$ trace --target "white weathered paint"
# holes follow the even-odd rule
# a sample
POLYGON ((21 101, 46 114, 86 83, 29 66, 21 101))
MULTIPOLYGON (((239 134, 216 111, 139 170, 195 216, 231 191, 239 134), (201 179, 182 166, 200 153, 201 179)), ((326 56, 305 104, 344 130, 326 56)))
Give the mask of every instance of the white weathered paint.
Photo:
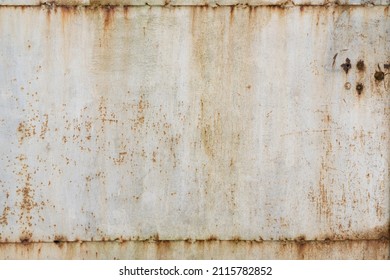
POLYGON ((43 7, 0 7, 0 242, 71 240, 144 240, 149 239, 172 240, 279 240, 368 239, 389 238, 390 194, 389 174, 390 74, 383 66, 390 61, 390 24, 388 7, 296 7, 220 8, 190 7, 115 7, 43 7), (353 68, 346 74, 340 66, 348 57, 353 68), (374 75, 379 66, 385 74, 384 81, 376 81, 374 75), (355 64, 364 59, 365 71, 358 71, 355 64), (355 89, 358 82, 365 86, 360 96, 355 89))

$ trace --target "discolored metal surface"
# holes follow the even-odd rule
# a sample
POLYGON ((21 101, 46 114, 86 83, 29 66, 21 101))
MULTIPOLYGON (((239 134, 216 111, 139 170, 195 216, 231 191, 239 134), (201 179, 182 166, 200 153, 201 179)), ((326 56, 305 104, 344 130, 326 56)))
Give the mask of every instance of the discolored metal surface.
POLYGON ((50 1, 40 0, 0 0, 0 5, 13 6, 37 6, 41 5, 54 6, 100 6, 104 5, 115 6, 190 6, 208 6, 212 7, 225 6, 281 6, 285 7, 300 6, 328 6, 332 5, 343 6, 386 6, 390 5, 390 0, 294 0, 296 1, 288 0, 210 0, 54 0, 50 1))
POLYGON ((25 7, 2 1, 0 8, 0 246, 0 258, 353 258, 389 258, 390 183, 389 178, 390 77, 389 73, 390 33, 389 9, 385 6, 307 6, 209 7, 99 6, 105 1, 80 3, 76 1, 25 7), (161 244, 170 244, 167 255, 158 254, 161 244), (105 241, 101 242, 71 243, 67 241, 105 241), (257 249, 244 254, 252 244, 257 249), (138 251, 146 245, 148 254, 138 251), (299 254, 304 242, 305 253, 299 254), (95 249, 99 256, 90 255, 95 249))
POLYGON ((248 241, 200 241, 195 243, 183 241, 168 241, 146 242, 135 241, 119 242, 88 242, 40 243, 14 244, 10 243, 4 244, 0 243, 0 259, 139 259, 143 260, 154 259, 238 259, 244 260, 257 259, 281 259, 285 260, 306 259, 342 259, 373 260, 390 258, 390 249, 388 240, 355 240, 357 241, 305 242, 267 241, 262 242, 248 241))

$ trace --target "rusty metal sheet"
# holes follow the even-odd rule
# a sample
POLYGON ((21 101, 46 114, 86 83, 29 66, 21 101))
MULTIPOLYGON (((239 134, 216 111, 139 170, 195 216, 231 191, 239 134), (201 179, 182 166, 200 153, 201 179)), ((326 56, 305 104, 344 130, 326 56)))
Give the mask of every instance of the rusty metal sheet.
POLYGON ((372 260, 386 260, 390 258, 390 252, 389 241, 379 240, 359 240, 354 241, 312 242, 296 242, 274 241, 255 242, 251 241, 199 241, 195 243, 180 241, 141 242, 137 241, 123 242, 86 242, 42 243, 16 244, 18 243, 0 244, 0 259, 124 259, 139 259, 143 260, 154 259, 238 259, 244 260, 259 259, 283 259, 287 260, 306 259, 330 259, 337 260, 341 259, 372 260))
POLYGON ((299 5, 308 6, 318 5, 318 6, 341 5, 349 5, 386 6, 390 5, 390 0, 297 0, 291 1, 287 0, 54 0, 50 1, 40 0, 0 0, 0 5, 24 5, 28 6, 41 5, 78 5, 85 6, 90 5, 95 6, 99 5, 140 6, 207 6, 215 7, 220 6, 232 6, 236 5, 247 6, 266 6, 270 5, 291 6, 299 5))
POLYGON ((390 80, 390 21, 388 7, 294 7, 220 8, 194 7, 42 7, 2 7, 0 11, 0 242, 33 242, 101 240, 303 240, 389 239, 390 202, 389 168, 390 80))

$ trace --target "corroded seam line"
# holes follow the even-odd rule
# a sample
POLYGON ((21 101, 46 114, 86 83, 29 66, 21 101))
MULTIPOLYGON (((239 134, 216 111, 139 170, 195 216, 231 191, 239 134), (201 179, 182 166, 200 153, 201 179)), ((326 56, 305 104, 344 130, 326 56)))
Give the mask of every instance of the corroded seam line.
POLYGON ((119 5, 117 4, 113 5, 107 4, 58 4, 50 3, 28 4, 17 4, 13 5, 7 4, 2 5, 0 2, 0 8, 14 8, 18 7, 29 8, 34 8, 39 7, 51 9, 54 8, 75 8, 82 7, 94 9, 99 8, 111 9, 115 8, 138 7, 165 7, 169 8, 180 7, 198 7, 211 8, 236 7, 246 9, 244 8, 263 7, 279 8, 308 7, 322 7, 326 8, 333 7, 343 7, 348 8, 363 7, 367 8, 378 7, 389 7, 389 3, 364 3, 350 4, 352 3, 344 4, 335 2, 333 3, 321 3, 315 4, 299 3, 295 3, 288 1, 283 3, 277 4, 269 4, 265 3, 253 4, 217 4, 219 3, 211 4, 206 3, 204 4, 196 4, 192 5, 188 4, 174 4, 168 3, 164 4, 152 3, 138 4, 140 5, 134 4, 119 5))
POLYGON ((161 243, 182 242, 191 244, 212 243, 224 242, 239 243, 272 243, 295 244, 311 244, 315 243, 320 244, 326 244, 346 242, 377 242, 390 243, 390 238, 379 238, 377 239, 354 239, 332 240, 152 240, 154 239, 137 240, 79 240, 69 241, 65 240, 43 241, 34 241, 12 242, 0 242, 0 246, 8 244, 39 244, 78 243, 128 243, 132 242, 137 243, 161 243))

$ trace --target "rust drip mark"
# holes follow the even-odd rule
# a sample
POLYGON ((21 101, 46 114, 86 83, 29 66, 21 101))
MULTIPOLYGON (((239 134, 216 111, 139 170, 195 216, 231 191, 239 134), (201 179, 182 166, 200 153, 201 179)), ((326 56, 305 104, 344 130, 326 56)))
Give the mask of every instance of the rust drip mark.
POLYGON ((360 60, 358 61, 356 66, 359 71, 364 71, 365 69, 365 65, 363 60, 360 60))
POLYGON ((348 72, 352 67, 351 62, 349 58, 346 58, 346 59, 345 63, 341 64, 341 66, 345 72, 347 75, 348 73, 348 72))
POLYGON ((104 29, 106 32, 109 28, 113 20, 114 15, 115 11, 115 8, 116 7, 107 5, 108 6, 104 6, 104 29))
POLYGON ((325 185, 325 174, 324 176, 325 171, 324 169, 328 170, 327 169, 323 162, 322 164, 320 175, 319 190, 320 194, 319 201, 320 213, 325 215, 326 219, 327 218, 330 216, 331 212, 330 206, 329 206, 327 189, 325 185))
POLYGON ((361 95, 363 91, 364 87, 362 83, 357 83, 356 88, 356 92, 357 90, 358 95, 361 95))
POLYGON ((124 18, 127 20, 128 20, 128 16, 130 7, 126 5, 126 6, 123 7, 124 18))
POLYGON ((210 237, 202 241, 210 242, 211 241, 219 241, 218 237, 214 235, 211 235, 210 237))
POLYGON ((234 11, 235 7, 233 6, 231 6, 230 9, 230 24, 232 24, 234 20, 234 11))
POLYGON ((30 233, 26 235, 22 235, 19 239, 22 244, 26 245, 31 243, 32 234, 30 233))
POLYGON ((331 134, 332 130, 331 129, 332 117, 329 113, 327 108, 323 112, 323 116, 322 121, 325 125, 324 134, 324 143, 322 148, 324 153, 321 159, 321 164, 319 172, 319 177, 318 188, 319 194, 314 195, 316 203, 317 208, 317 212, 320 218, 324 217, 327 221, 331 218, 332 214, 333 197, 332 194, 331 184, 329 183, 330 179, 329 169, 331 168, 333 160, 333 148, 331 138, 332 140, 331 134))

